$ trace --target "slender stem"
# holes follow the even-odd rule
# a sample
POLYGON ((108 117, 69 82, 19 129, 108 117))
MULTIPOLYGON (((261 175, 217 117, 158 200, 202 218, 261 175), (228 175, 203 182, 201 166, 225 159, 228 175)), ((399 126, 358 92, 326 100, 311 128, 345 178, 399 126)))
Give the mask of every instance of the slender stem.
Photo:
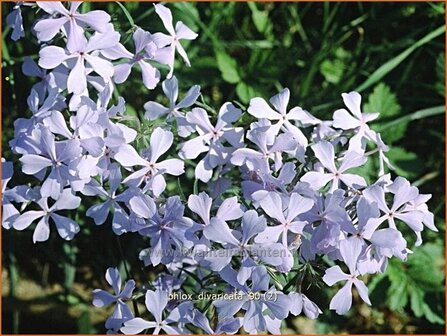
POLYGON ((285 292, 289 289, 298 278, 300 275, 300 273, 298 273, 284 286, 283 291, 285 292))
POLYGON ((369 151, 365 153, 365 156, 369 156, 374 154, 378 152, 379 152, 380 148, 376 148, 374 149, 369 151))
POLYGON ((64 280, 63 287, 64 285, 65 298, 67 299, 68 296, 75 280, 76 270, 76 256, 75 249, 72 242, 68 243, 69 242, 64 242, 63 247, 63 251, 65 259, 63 267, 64 273, 64 280))
POLYGON ((117 1, 116 2, 122 10, 124 13, 130 24, 132 28, 135 27, 135 23, 132 17, 129 12, 125 7, 124 5, 117 1))
POLYGON ((302 291, 302 285, 304 278, 306 270, 307 269, 303 269, 302 273, 299 273, 299 277, 297 278, 296 285, 297 290, 300 294, 302 291))
MULTIPOLYGON (((124 255, 120 240, 119 236, 116 236, 117 240, 118 247, 121 258, 123 262, 126 275, 127 279, 132 279, 135 277, 131 276, 131 275, 127 266, 127 262, 124 255)), ((140 316, 138 309, 137 302, 134 300, 132 300, 132 302, 135 314, 137 317, 140 316)))
POLYGON ((16 289, 19 279, 18 275, 17 264, 15 254, 11 252, 9 255, 9 263, 8 267, 9 273, 9 277, 10 291, 9 295, 13 304, 12 317, 12 329, 15 334, 19 333, 20 317, 20 313, 15 303, 16 297, 16 289))
POLYGON ((196 105, 201 107, 215 115, 217 115, 216 109, 215 111, 212 107, 211 107, 208 105, 204 103, 202 103, 198 101, 196 101, 196 105))

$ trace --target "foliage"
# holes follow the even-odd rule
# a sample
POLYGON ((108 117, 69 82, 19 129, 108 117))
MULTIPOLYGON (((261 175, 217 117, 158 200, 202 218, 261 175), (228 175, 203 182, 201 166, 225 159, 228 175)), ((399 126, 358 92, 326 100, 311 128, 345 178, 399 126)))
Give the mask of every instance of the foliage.
MULTIPOLYGON (((389 333, 444 333, 444 255, 443 250, 445 189, 444 120, 445 64, 444 41, 444 3, 331 3, 173 3, 169 5, 175 18, 200 34, 196 41, 185 45, 192 64, 191 68, 175 65, 180 85, 180 98, 193 85, 200 84, 202 96, 199 100, 204 107, 219 106, 227 100, 246 107, 252 97, 270 97, 287 86, 291 92, 291 106, 300 105, 321 119, 330 119, 334 110, 341 108, 340 92, 363 91, 365 112, 380 112, 380 118, 372 123, 372 129, 381 132, 383 139, 391 148, 388 155, 396 174, 415 181, 421 192, 433 194, 429 207, 435 215, 435 222, 440 231, 438 235, 424 233, 425 246, 415 249, 405 265, 393 259, 386 273, 373 279, 368 283, 373 307, 369 313, 364 312, 364 305, 354 297, 353 311, 346 317, 340 317, 328 311, 312 327, 312 332, 389 333), (394 328, 387 322, 397 321, 394 328)), ((146 247, 134 237, 121 237, 117 241, 113 234, 84 215, 91 204, 82 203, 77 211, 71 210, 69 215, 79 223, 83 234, 69 244, 61 242, 52 235, 47 246, 30 245, 31 232, 3 231, 3 266, 8 271, 11 297, 17 297, 16 284, 28 279, 38 283, 61 284, 60 295, 49 295, 40 299, 63 303, 73 307, 82 305, 79 322, 72 330, 84 333, 103 331, 102 323, 91 326, 90 296, 76 289, 76 283, 88 289, 105 287, 102 273, 109 265, 120 265, 122 275, 128 267, 137 279, 154 279, 154 273, 141 272, 141 262, 130 252, 146 247), (116 248, 120 244, 125 247, 121 252, 116 248)), ((4 28, 2 48, 3 88, 3 116, 2 156, 11 161, 13 156, 7 142, 13 138, 13 121, 19 117, 30 116, 26 101, 30 86, 36 82, 20 73, 24 56, 38 57, 38 44, 29 43, 33 36, 27 28, 25 39, 13 44, 9 42, 10 28, 4 28)), ((123 34, 123 40, 129 43, 137 26, 152 31, 163 30, 151 4, 141 3, 125 3, 118 7, 115 3, 86 3, 81 8, 86 12, 92 9, 104 9, 111 13, 112 21, 123 34)), ((122 122, 139 131, 138 148, 146 147, 149 135, 158 125, 144 120, 142 113, 145 101, 157 101, 166 106, 168 102, 159 87, 149 93, 135 76, 117 88, 127 103, 127 119, 122 122)), ((198 192, 199 182, 194 179, 194 168, 186 171, 186 178, 168 180, 167 191, 187 195, 198 192)), ((5 322, 7 330, 24 331, 27 327, 18 325, 21 312, 15 305, 7 305, 5 322)), ((378 162, 372 162, 360 172, 370 183, 378 168, 378 162)), ((326 289, 315 301, 321 307, 326 307, 335 292, 326 289)), ((285 331, 305 332, 302 325, 288 318, 285 331)), ((24 8, 24 26, 29 27, 35 15, 24 8)), ((247 113, 236 126, 248 125, 252 120, 247 113)), ((12 8, 12 4, 2 4, 3 20, 12 8)), ((35 327, 31 332, 49 332, 46 325, 35 327)), ((29 182, 30 178, 22 174, 16 178, 21 184, 29 182)), ((277 278, 279 285, 286 285, 282 278, 277 278)), ((409 231, 404 238, 413 239, 409 231)), ((309 295, 318 289, 310 288, 309 295)))

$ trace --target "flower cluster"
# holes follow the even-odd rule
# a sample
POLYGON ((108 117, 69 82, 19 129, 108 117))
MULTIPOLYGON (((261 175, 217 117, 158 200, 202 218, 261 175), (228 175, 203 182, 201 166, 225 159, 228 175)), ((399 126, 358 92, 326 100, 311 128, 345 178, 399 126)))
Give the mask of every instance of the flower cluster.
MULTIPOLYGON (((144 331, 172 334, 196 332, 203 333, 280 333, 281 322, 290 315, 304 314, 313 320, 323 312, 301 290, 305 272, 315 265, 324 270, 322 281, 331 287, 340 281, 344 284, 331 300, 329 308, 343 315, 351 308, 353 289, 366 304, 371 304, 362 276, 385 272, 389 258, 405 260, 411 251, 400 231, 405 225, 416 234, 415 246, 422 244, 421 233, 425 227, 437 231, 426 203, 431 196, 422 194, 404 178, 384 173, 393 168, 385 155, 389 148, 369 125, 380 114, 361 112, 361 95, 355 92, 341 94, 345 107, 335 111, 331 120, 321 120, 300 107, 288 108, 290 93, 286 88, 267 101, 260 97, 252 98, 245 112, 228 101, 216 112, 204 104, 196 104, 201 88, 194 85, 178 103, 179 83, 173 74, 176 52, 189 67, 189 60, 180 40, 194 40, 198 35, 181 22, 173 23, 172 11, 158 3, 154 8, 168 33, 151 33, 135 26, 132 52, 126 49, 106 12, 98 10, 79 13, 80 2, 72 2, 69 8, 58 2, 36 2, 34 7, 44 14, 32 27, 41 47, 37 64, 30 58, 24 58, 23 73, 42 79, 32 88, 28 101, 31 117, 16 119, 14 137, 8 144, 20 163, 22 173, 35 177, 36 184, 7 186, 14 174, 13 164, 2 159, 2 182, 3 228, 20 230, 34 228, 33 241, 48 241, 53 224, 62 239, 71 240, 83 230, 65 211, 78 208, 82 201, 93 203, 86 213, 96 225, 110 224, 115 235, 139 235, 147 244, 147 249, 136 251, 145 267, 163 266, 155 281, 138 285, 129 278, 121 291, 121 277, 116 267, 106 270, 106 280, 113 287, 114 294, 98 289, 93 292, 93 304, 99 308, 114 303, 115 307, 105 326, 110 333, 135 334, 144 331), (143 85, 150 91, 160 84, 170 103, 166 107, 155 101, 146 102, 141 116, 151 128, 143 146, 136 140, 139 135, 127 122, 125 98, 112 99, 116 87, 133 75, 134 66, 141 72, 143 85), (183 191, 177 195, 167 194, 167 181, 183 181, 186 167, 194 167, 197 191, 186 198, 183 191), (364 166, 368 160, 378 160, 380 167, 376 181, 368 181, 353 169, 364 166), (195 298, 203 293, 234 293, 232 299, 223 295, 204 304, 195 298), (128 305, 143 297, 147 311, 141 316, 128 305), (241 116, 247 116, 251 123, 241 123, 241 116)), ((19 3, 6 21, 12 26, 14 40, 24 36, 19 3)))

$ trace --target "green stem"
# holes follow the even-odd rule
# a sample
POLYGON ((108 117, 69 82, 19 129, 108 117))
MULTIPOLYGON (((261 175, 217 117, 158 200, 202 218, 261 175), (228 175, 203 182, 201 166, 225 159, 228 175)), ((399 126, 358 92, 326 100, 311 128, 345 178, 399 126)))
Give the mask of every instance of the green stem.
POLYGON ((9 294, 11 301, 13 305, 12 314, 12 334, 18 334, 19 332, 20 317, 20 313, 15 303, 16 297, 16 289, 19 281, 16 258, 14 253, 8 253, 9 264, 8 262, 9 280, 10 290, 9 294))
POLYGON ((134 21, 128 10, 126 9, 124 5, 117 1, 116 2, 122 10, 123 11, 131 26, 133 29, 136 26, 134 21))
MULTIPOLYGON (((129 270, 127 266, 127 262, 124 256, 123 250, 121 244, 119 236, 116 236, 117 240, 118 247, 121 258, 124 265, 124 267, 127 279, 134 279, 133 275, 132 277, 129 270)), ((137 317, 140 316, 138 309, 137 302, 134 300, 132 300, 132 302, 135 314, 137 317)))
POLYGON ((193 193, 194 195, 198 195, 199 191, 199 187, 198 186, 199 180, 197 179, 195 179, 193 187, 193 193))
POLYGON ((64 289, 66 297, 67 297, 74 282, 76 273, 76 258, 75 247, 70 243, 63 243, 63 251, 65 256, 64 271, 64 289))
POLYGON ((382 132, 386 129, 390 128, 394 126, 399 125, 403 123, 421 119, 438 115, 445 114, 445 105, 440 105, 442 106, 437 106, 428 108, 414 112, 410 114, 403 116, 387 123, 381 125, 377 127, 377 131, 382 132))

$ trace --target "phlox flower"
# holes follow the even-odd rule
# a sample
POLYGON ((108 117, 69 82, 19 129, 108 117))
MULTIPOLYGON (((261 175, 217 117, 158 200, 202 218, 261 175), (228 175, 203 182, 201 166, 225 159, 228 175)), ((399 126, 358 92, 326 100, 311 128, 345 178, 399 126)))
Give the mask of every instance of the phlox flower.
POLYGON ((290 308, 290 313, 296 316, 302 313, 303 311, 307 318, 316 319, 322 312, 318 306, 313 302, 304 294, 295 292, 288 293, 290 300, 291 305, 290 308))
POLYGON ((165 107, 156 102, 151 101, 144 103, 145 114, 145 118, 152 120, 166 116, 166 120, 168 121, 175 117, 178 133, 181 137, 185 137, 194 131, 194 127, 189 124, 186 119, 184 113, 180 112, 180 110, 192 106, 196 101, 200 94, 200 86, 196 85, 192 86, 185 95, 185 96, 181 101, 177 103, 178 93, 178 79, 174 76, 165 80, 162 85, 163 91, 169 100, 169 107, 165 107))
POLYGON ((42 126, 40 139, 41 143, 40 149, 40 153, 36 154, 25 154, 20 159, 22 166, 22 170, 25 174, 32 175, 38 174, 47 168, 51 167, 50 173, 43 183, 41 189, 41 193, 42 197, 51 197, 57 200, 67 183, 75 184, 78 179, 69 168, 69 163, 80 156, 81 152, 81 148, 78 140, 74 139, 58 142, 56 142, 53 134, 46 128, 42 126))
POLYGON ((6 18, 6 22, 12 29, 11 40, 16 41, 25 36, 24 31, 23 24, 23 20, 21 12, 21 6, 31 6, 35 5, 33 3, 29 3, 23 1, 17 2, 16 2, 14 6, 12 11, 10 12, 6 18))
POLYGON ((106 199, 104 202, 93 205, 87 210, 86 215, 94 219, 95 225, 102 225, 106 220, 111 209, 113 211, 112 224, 112 228, 115 234, 120 235, 123 233, 128 231, 128 226, 129 219, 127 213, 119 203, 120 202, 128 202, 130 197, 129 193, 124 192, 120 194, 117 194, 117 190, 120 184, 122 179, 119 165, 116 163, 112 163, 109 168, 110 173, 108 177, 109 189, 106 191, 103 185, 94 180, 87 184, 82 191, 83 194, 90 196, 99 196, 106 199))
POLYGON ((314 201, 311 199, 303 197, 297 193, 291 193, 290 196, 283 196, 275 192, 269 192, 267 196, 260 201, 260 205, 270 218, 276 219, 277 225, 268 226, 265 230, 256 237, 255 241, 260 243, 269 242, 277 242, 281 236, 281 241, 284 246, 288 247, 290 239, 294 237, 288 235, 289 231, 295 235, 303 233, 303 229, 309 222, 299 220, 298 216, 310 210, 314 206, 314 201))
POLYGON ((104 146, 104 128, 100 125, 98 123, 99 116, 97 111, 90 109, 88 106, 84 105, 80 107, 75 115, 70 117, 69 123, 73 131, 70 131, 67 125, 64 117, 61 112, 55 111, 49 116, 43 120, 43 123, 52 133, 61 135, 68 139, 78 139, 82 148, 95 157, 98 157, 102 153, 104 146))
POLYGON ((343 100, 349 112, 345 109, 336 110, 333 115, 333 127, 345 130, 355 130, 356 134, 349 139, 349 150, 360 152, 364 151, 367 139, 374 141, 376 138, 376 133, 370 129, 367 123, 376 119, 379 115, 379 113, 361 113, 361 97, 359 93, 356 92, 342 93, 343 100))
POLYGON ((343 190, 337 190, 332 193, 325 196, 317 196, 315 200, 315 205, 307 212, 299 216, 299 218, 312 224, 316 227, 311 231, 310 248, 312 253, 322 253, 327 254, 336 251, 340 237, 341 231, 347 231, 352 229, 352 223, 347 213, 344 205, 345 199, 343 190))
POLYGON ((46 94, 51 95, 49 91, 56 91, 60 92, 66 89, 68 73, 67 69, 61 65, 55 68, 53 71, 49 72, 46 70, 39 67, 32 58, 27 56, 24 60, 22 64, 22 72, 27 76, 33 77, 37 77, 41 79, 41 81, 33 85, 31 92, 35 91, 39 97, 39 101, 43 101, 46 94))
POLYGON ((9 181, 13 175, 13 166, 12 162, 8 162, 3 157, 1 162, 2 178, 2 219, 2 226, 8 230, 12 225, 12 223, 10 223, 10 219, 15 217, 20 214, 17 209, 10 202, 8 195, 5 195, 5 191, 7 191, 7 185, 9 181))
POLYGON ((49 220, 52 219, 61 238, 65 240, 71 240, 80 229, 78 224, 73 220, 55 213, 62 210, 72 210, 78 208, 81 202, 81 198, 73 195, 72 190, 68 188, 69 189, 64 189, 57 201, 50 207, 48 205, 48 197, 43 197, 35 202, 40 206, 41 210, 30 210, 20 215, 13 223, 13 228, 17 230, 23 230, 30 226, 35 220, 40 219, 34 231, 33 238, 34 243, 48 240, 50 232, 50 224, 49 220))
MULTIPOLYGON (((188 199, 188 208, 193 212, 197 214, 202 220, 205 226, 210 224, 211 218, 210 214, 212 203, 212 199, 206 192, 202 192, 197 195, 190 195, 188 199)), ((215 216, 223 221, 229 221, 241 218, 244 214, 242 207, 238 202, 236 197, 237 196, 225 199, 220 205, 215 216)))
POLYGON ((214 168, 220 165, 224 165, 229 159, 234 149, 242 146, 243 129, 239 127, 233 127, 232 124, 241 116, 241 110, 237 108, 231 103, 225 103, 219 110, 217 123, 214 127, 210 121, 207 112, 201 108, 195 108, 186 114, 186 119, 190 125, 194 126, 199 136, 187 141, 183 144, 179 153, 180 157, 186 159, 196 159, 203 151, 207 153, 203 159, 199 161, 195 169, 195 177, 206 183, 211 179, 214 168), (231 146, 225 146, 223 141, 227 141, 231 146))
POLYGON ((264 231, 257 235, 255 239, 255 243, 277 243, 281 236, 281 242, 285 248, 286 255, 283 260, 283 262, 277 269, 282 272, 287 272, 293 267, 293 257, 289 249, 293 246, 293 241, 302 235, 303 228, 309 223, 298 219, 299 215, 306 212, 312 208, 314 201, 311 199, 303 197, 297 193, 290 194, 290 197, 281 195, 275 192, 269 192, 268 195, 260 200, 260 205, 270 218, 276 219, 276 225, 267 226, 264 231))
POLYGON ((119 330, 127 335, 130 334, 137 334, 147 329, 154 329, 151 334, 159 334, 162 330, 167 334, 182 334, 188 331, 177 324, 180 322, 189 322, 187 318, 192 305, 189 301, 184 302, 172 310, 165 319, 162 315, 166 308, 168 303, 168 293, 164 291, 158 290, 153 291, 148 290, 145 295, 145 304, 148 311, 152 314, 154 321, 148 321, 141 318, 134 318, 128 321, 124 322, 124 326, 119 330))
POLYGON ((293 133, 289 132, 284 133, 277 136, 271 123, 268 120, 264 119, 250 125, 250 129, 247 133, 247 138, 256 145, 259 149, 258 151, 250 148, 239 148, 231 155, 231 163, 237 166, 247 165, 248 169, 265 173, 270 172, 270 160, 274 160, 274 172, 278 171, 282 166, 282 156, 283 152, 292 151, 296 149, 298 145, 295 137, 293 133))
POLYGON ((67 81, 67 88, 69 93, 73 93, 77 95, 83 94, 87 87, 87 75, 90 71, 94 71, 107 83, 114 74, 114 69, 111 62, 97 55, 98 50, 110 48, 114 46, 119 42, 120 34, 111 29, 101 33, 96 33, 91 36, 89 40, 81 40, 69 50, 56 46, 48 46, 41 49, 39 53, 39 66, 45 69, 51 69, 55 68, 64 62, 70 70, 67 81), (90 67, 85 67, 87 62, 90 67))
POLYGON ((132 211, 145 222, 133 229, 140 234, 151 238, 151 247, 140 252, 140 259, 144 261, 145 265, 151 264, 155 266, 161 263, 166 264, 172 262, 176 253, 181 254, 184 248, 188 249, 193 247, 193 241, 189 235, 189 231, 193 225, 192 220, 184 216, 184 207, 178 196, 168 198, 165 204, 158 209, 157 208, 153 199, 146 195, 136 196, 130 199, 129 204, 132 211))
POLYGON ((323 140, 311 147, 315 154, 315 155, 323 166, 328 172, 316 171, 307 172, 301 179, 301 181, 309 183, 315 190, 317 190, 323 187, 329 182, 331 183, 330 193, 339 188, 340 181, 349 187, 355 189, 366 186, 367 184, 364 178, 355 174, 345 173, 348 169, 361 166, 367 161, 367 158, 361 154, 353 151, 349 151, 344 154, 342 161, 338 168, 335 164, 334 146, 328 142, 323 140))
POLYGON ((15 220, 20 214, 20 213, 12 203, 13 202, 21 203, 26 202, 30 200, 29 193, 30 189, 28 186, 22 185, 17 186, 10 188, 7 186, 11 178, 13 177, 14 171, 12 162, 6 161, 3 157, 1 162, 2 176, 2 226, 6 229, 10 229, 12 226, 15 220))
POLYGON ((258 216, 255 210, 250 210, 244 213, 241 226, 242 232, 238 231, 232 231, 226 222, 217 217, 212 218, 210 224, 206 225, 203 231, 204 236, 211 241, 221 243, 225 248, 208 252, 203 259, 203 264, 215 271, 220 271, 230 263, 234 255, 241 255, 241 265, 237 277, 237 281, 241 284, 245 283, 258 264, 254 260, 259 260, 274 266, 278 266, 284 263, 283 259, 287 257, 286 249, 282 244, 274 242, 262 243, 251 243, 250 240, 262 232, 266 229, 266 218, 258 216))
POLYGON ((326 270, 325 274, 323 277, 323 281, 330 286, 340 281, 346 281, 345 285, 342 287, 332 299, 330 303, 330 309, 334 309, 338 315, 343 315, 351 308, 352 302, 352 286, 354 285, 357 289, 359 294, 363 301, 370 305, 371 305, 368 295, 368 289, 362 281, 357 279, 360 274, 357 268, 357 264, 359 257, 362 252, 362 243, 357 239, 353 238, 340 241, 340 253, 345 264, 348 266, 349 274, 344 273, 339 266, 334 266, 326 270))
POLYGON ((290 298, 286 295, 269 287, 269 277, 265 268, 261 267, 255 268, 251 275, 251 286, 241 285, 237 282, 237 273, 229 267, 227 267, 220 272, 220 276, 230 285, 229 290, 238 292, 242 297, 241 299, 231 300, 220 299, 212 302, 217 309, 219 320, 229 319, 242 310, 246 311, 242 316, 242 326, 247 333, 257 333, 267 331, 273 334, 280 334, 280 324, 289 314, 291 307, 291 303, 290 298), (270 293, 275 293, 276 300, 270 299, 264 294, 268 289, 270 293), (259 297, 252 299, 248 293, 257 293, 259 297))
POLYGON ((234 334, 238 332, 241 326, 241 318, 235 318, 231 317, 218 322, 214 330, 211 328, 210 323, 206 315, 201 312, 197 309, 194 309, 189 319, 190 322, 197 327, 198 327, 208 334, 234 334))
POLYGON ((115 83, 124 83, 130 75, 132 67, 136 64, 140 68, 144 85, 149 89, 154 89, 160 80, 160 71, 145 60, 155 59, 153 55, 149 55, 146 50, 150 45, 153 50, 153 53, 157 53, 157 48, 150 33, 139 28, 133 33, 133 39, 135 47, 135 53, 133 54, 126 50, 123 46, 119 44, 108 50, 103 50, 102 54, 108 58, 112 58, 112 53, 115 55, 113 56, 121 59, 128 60, 124 63, 121 63, 114 66, 114 72, 113 76, 115 83))
POLYGON ((83 2, 71 2, 69 11, 64 7, 61 2, 45 2, 37 1, 37 5, 46 12, 51 15, 59 14, 61 16, 57 18, 52 17, 38 21, 34 27, 39 40, 44 42, 52 39, 62 28, 67 37, 67 49, 72 52, 77 50, 79 43, 85 43, 84 27, 89 27, 98 32, 102 33, 106 31, 111 16, 102 10, 96 10, 81 14, 76 11, 83 2))
POLYGON ((424 216, 422 221, 424 225, 428 227, 432 231, 438 232, 438 230, 434 224, 434 213, 430 212, 426 203, 431 199, 432 195, 430 194, 418 194, 414 199, 410 201, 405 205, 404 210, 409 211, 413 211, 417 210, 422 212, 424 216))
POLYGON ((168 8, 161 4, 154 4, 156 12, 162 21, 169 34, 159 33, 154 34, 154 41, 158 48, 169 46, 170 50, 166 63, 170 67, 170 71, 166 78, 169 78, 173 76, 175 51, 178 52, 188 66, 190 66, 190 62, 186 53, 179 41, 183 39, 190 40, 194 40, 198 35, 189 28, 181 21, 177 22, 174 30, 172 14, 168 8))
POLYGON ((393 228, 388 228, 377 230, 377 222, 375 219, 379 218, 380 212, 376 203, 372 203, 362 197, 357 201, 356 208, 356 212, 358 220, 357 222, 357 226, 352 233, 360 239, 364 239, 368 240, 377 247, 384 248, 392 248, 399 245, 399 243, 403 238, 400 232, 393 228))
MULTIPOLYGON (((384 188, 378 185, 373 185, 364 190, 363 194, 368 201, 376 203, 381 211, 382 216, 373 220, 376 227, 386 220, 387 220, 390 228, 396 229, 395 219, 398 219, 405 223, 415 232, 417 239, 416 246, 419 246, 422 242, 421 233, 423 229, 426 215, 416 207, 408 207, 409 202, 414 201, 419 195, 418 189, 410 184, 404 177, 397 177, 393 183, 393 184, 388 187, 394 195, 392 207, 389 207, 385 199, 385 192, 384 188)), ((430 225, 430 229, 436 229, 434 226, 430 225)))
POLYGON ((176 159, 169 159, 159 162, 156 161, 172 146, 173 140, 173 133, 158 127, 151 133, 149 152, 144 156, 148 159, 141 157, 131 145, 122 145, 118 150, 114 157, 123 167, 141 166, 144 167, 136 171, 123 180, 123 182, 133 186, 139 186, 144 180, 146 183, 146 189, 151 190, 157 198, 166 188, 166 184, 163 174, 178 176, 184 173, 184 164, 182 160, 176 159))
POLYGON ((389 160, 386 156, 385 153, 389 151, 389 147, 382 141, 381 137, 382 136, 378 133, 375 134, 376 137, 374 141, 377 147, 377 149, 376 149, 379 153, 379 170, 378 175, 379 177, 384 175, 385 173, 384 167, 385 165, 390 169, 395 171, 395 167, 391 164, 389 160))
POLYGON ((256 204, 265 197, 272 191, 277 191, 287 193, 286 187, 291 183, 296 176, 295 164, 291 162, 286 162, 281 168, 277 177, 273 176, 271 172, 266 173, 254 167, 257 170, 248 170, 241 169, 243 173, 242 176, 243 180, 241 185, 244 198, 254 201, 256 204))
POLYGON ((60 95, 58 91, 53 89, 48 92, 48 96, 40 96, 36 90, 32 89, 30 94, 27 99, 27 104, 32 114, 31 118, 17 118, 14 123, 14 130, 15 136, 9 143, 12 151, 21 154, 30 154, 39 152, 40 141, 33 141, 35 136, 40 137, 40 130, 37 130, 41 125, 44 118, 48 117, 50 115, 56 110, 62 109, 65 107, 64 98, 60 95))
POLYGON ((279 93, 271 98, 270 102, 275 109, 272 109, 264 99, 258 97, 250 99, 250 103, 247 112, 257 118, 265 118, 274 121, 278 121, 273 126, 276 135, 281 129, 285 132, 291 132, 296 138, 301 147, 306 147, 308 143, 307 139, 302 132, 293 122, 298 122, 303 126, 316 125, 321 121, 300 107, 295 107, 288 111, 287 108, 290 97, 290 90, 286 88, 279 93))
POLYGON ((110 304, 114 302, 116 303, 114 310, 111 316, 106 320, 105 327, 115 334, 121 327, 124 322, 133 318, 134 316, 129 307, 125 302, 130 299, 135 288, 135 281, 131 279, 125 283, 123 290, 121 290, 121 285, 122 281, 118 269, 111 267, 107 269, 105 276, 107 283, 114 289, 114 294, 110 294, 109 292, 99 289, 95 289, 93 292, 93 305, 97 307, 102 307, 110 304))

